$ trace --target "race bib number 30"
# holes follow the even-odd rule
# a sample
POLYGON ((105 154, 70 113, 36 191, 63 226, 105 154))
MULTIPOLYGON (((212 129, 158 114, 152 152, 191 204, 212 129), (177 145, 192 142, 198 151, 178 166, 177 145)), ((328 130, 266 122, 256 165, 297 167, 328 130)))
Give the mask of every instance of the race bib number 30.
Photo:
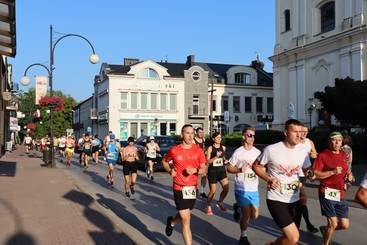
POLYGON ((332 201, 336 201, 340 202, 341 198, 341 191, 336 189, 330 188, 325 188, 325 199, 332 200, 332 201))
POLYGON ((293 194, 298 190, 299 186, 299 181, 293 181, 289 183, 282 183, 281 186, 281 193, 284 194, 292 195, 293 194))
POLYGON ((182 186, 182 191, 183 199, 196 199, 196 186, 184 186, 183 188, 182 186))
POLYGON ((223 166, 223 158, 219 158, 215 160, 214 159, 213 166, 216 167, 223 166))

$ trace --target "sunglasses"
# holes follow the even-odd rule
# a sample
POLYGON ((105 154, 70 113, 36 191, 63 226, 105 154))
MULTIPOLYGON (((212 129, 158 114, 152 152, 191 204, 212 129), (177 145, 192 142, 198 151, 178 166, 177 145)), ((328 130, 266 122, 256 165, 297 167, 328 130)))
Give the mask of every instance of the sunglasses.
POLYGON ((246 134, 246 137, 251 138, 255 137, 255 134, 246 134))

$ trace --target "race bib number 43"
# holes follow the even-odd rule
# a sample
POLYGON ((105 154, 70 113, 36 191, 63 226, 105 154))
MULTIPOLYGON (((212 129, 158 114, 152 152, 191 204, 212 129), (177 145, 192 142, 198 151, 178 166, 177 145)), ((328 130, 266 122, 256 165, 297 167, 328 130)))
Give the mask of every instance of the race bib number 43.
POLYGON ((295 193, 298 190, 299 186, 299 181, 291 181, 293 182, 286 183, 282 183, 281 186, 281 192, 282 194, 286 194, 290 195, 295 193))
POLYGON ((196 199, 196 186, 184 186, 183 188, 182 186, 182 191, 183 199, 196 199))
POLYGON ((340 202, 341 198, 341 191, 336 189, 330 188, 325 188, 325 199, 332 200, 332 201, 336 201, 340 202))

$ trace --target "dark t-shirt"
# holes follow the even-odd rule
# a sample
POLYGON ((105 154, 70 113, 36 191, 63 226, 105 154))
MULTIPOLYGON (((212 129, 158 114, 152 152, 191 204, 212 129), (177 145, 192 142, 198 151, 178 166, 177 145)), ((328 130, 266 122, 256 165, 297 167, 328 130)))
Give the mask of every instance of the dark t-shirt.
POLYGON ((348 168, 346 161, 346 154, 341 150, 337 155, 331 151, 327 149, 319 154, 314 163, 313 168, 314 170, 323 171, 333 171, 337 167, 342 167, 342 173, 337 175, 333 175, 327 178, 320 180, 320 184, 319 191, 324 194, 325 190, 325 187, 336 189, 341 191, 341 198, 345 197, 344 196, 344 178, 347 172, 348 168))

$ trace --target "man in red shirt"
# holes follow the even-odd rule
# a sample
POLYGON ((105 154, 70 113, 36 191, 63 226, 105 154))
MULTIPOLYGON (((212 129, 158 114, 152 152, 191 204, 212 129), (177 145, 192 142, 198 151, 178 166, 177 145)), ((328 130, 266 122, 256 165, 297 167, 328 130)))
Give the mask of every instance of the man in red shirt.
POLYGON ((203 150, 197 145, 193 143, 194 131, 192 125, 187 124, 182 127, 181 133, 182 143, 171 148, 163 160, 163 165, 166 171, 170 173, 173 178, 173 185, 174 199, 178 212, 175 217, 169 216, 167 219, 166 230, 166 235, 169 236, 172 234, 174 225, 178 223, 182 222, 182 233, 185 244, 190 245, 192 244, 192 236, 190 226, 191 211, 193 208, 196 200, 196 196, 198 181, 198 175, 204 175, 206 171, 205 165, 206 159, 203 150), (172 166, 168 163, 171 161, 173 162, 172 166))
POLYGON ((322 215, 327 217, 327 226, 321 226, 320 230, 323 236, 324 245, 328 245, 331 241, 332 236, 335 230, 339 230, 348 229, 349 225, 349 220, 348 216, 349 210, 348 204, 344 198, 344 180, 352 178, 351 172, 348 170, 348 166, 346 162, 346 155, 341 149, 343 137, 340 132, 332 132, 329 136, 329 149, 326 149, 319 154, 314 163, 314 175, 320 180, 319 193, 320 206, 322 215))

